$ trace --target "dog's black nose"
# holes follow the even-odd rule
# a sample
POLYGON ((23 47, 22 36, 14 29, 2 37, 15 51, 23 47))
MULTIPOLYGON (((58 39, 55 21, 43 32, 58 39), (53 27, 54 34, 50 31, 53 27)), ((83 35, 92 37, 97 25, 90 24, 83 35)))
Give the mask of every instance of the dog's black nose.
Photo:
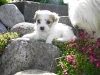
POLYGON ((40 30, 44 30, 44 27, 40 27, 40 30))

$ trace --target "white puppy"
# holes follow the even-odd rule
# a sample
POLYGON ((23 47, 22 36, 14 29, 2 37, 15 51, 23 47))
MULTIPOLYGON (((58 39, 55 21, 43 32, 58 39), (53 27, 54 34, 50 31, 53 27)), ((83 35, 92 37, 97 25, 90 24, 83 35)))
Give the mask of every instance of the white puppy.
POLYGON ((46 43, 50 43, 51 44, 54 38, 55 39, 58 41, 63 41, 61 42, 68 41, 72 38, 75 38, 75 36, 73 32, 72 28, 64 24, 60 23, 58 23, 59 19, 59 18, 58 14, 57 14, 53 12, 51 12, 47 10, 39 10, 35 12, 35 14, 34 18, 36 21, 35 27, 35 31, 32 33, 24 35, 22 38, 26 38, 38 40, 42 39, 46 40, 46 43))
POLYGON ((69 17, 71 21, 71 24, 72 22, 73 26, 77 26, 76 25, 80 28, 83 29, 90 34, 91 34, 91 33, 93 30, 96 31, 96 35, 95 33, 94 37, 96 40, 99 36, 100 38, 100 0, 64 0, 65 3, 67 3, 68 1, 69 5, 69 17))

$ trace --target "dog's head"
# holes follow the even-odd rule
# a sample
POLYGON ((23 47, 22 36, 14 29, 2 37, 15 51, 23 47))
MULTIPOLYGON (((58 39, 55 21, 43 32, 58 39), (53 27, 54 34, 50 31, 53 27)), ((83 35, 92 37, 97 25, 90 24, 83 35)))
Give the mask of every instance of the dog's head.
POLYGON ((36 21, 37 29, 41 31, 49 31, 53 25, 57 23, 59 19, 59 18, 58 14, 57 14, 53 12, 51 12, 47 10, 39 10, 35 12, 34 18, 36 21))

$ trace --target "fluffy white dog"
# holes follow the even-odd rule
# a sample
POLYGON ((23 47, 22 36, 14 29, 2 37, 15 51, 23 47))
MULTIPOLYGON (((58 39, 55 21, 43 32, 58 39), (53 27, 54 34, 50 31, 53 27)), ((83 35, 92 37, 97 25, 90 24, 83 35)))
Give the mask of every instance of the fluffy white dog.
POLYGON ((94 37, 96 40, 99 36, 100 38, 100 0, 64 0, 65 3, 69 3, 69 17, 73 26, 77 26, 76 25, 80 28, 83 29, 90 34, 91 34, 91 33, 93 30, 96 31, 96 35, 95 33, 94 37))
POLYGON ((72 28, 64 24, 60 23, 58 23, 59 19, 59 18, 58 14, 57 14, 53 12, 51 12, 47 10, 39 10, 35 12, 34 18, 36 21, 35 27, 35 31, 32 33, 24 35, 22 38, 27 38, 37 40, 41 40, 42 39, 46 40, 46 43, 50 43, 51 44, 54 38, 55 39, 58 41, 63 41, 61 42, 68 41, 72 38, 75 38, 75 36, 73 32, 72 28))

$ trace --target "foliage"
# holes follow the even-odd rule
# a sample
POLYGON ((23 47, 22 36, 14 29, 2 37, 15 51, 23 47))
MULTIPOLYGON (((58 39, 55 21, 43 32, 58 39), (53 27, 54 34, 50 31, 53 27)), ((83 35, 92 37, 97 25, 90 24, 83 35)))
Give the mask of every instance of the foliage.
POLYGON ((63 0, 28 0, 26 1, 31 1, 38 2, 51 4, 62 5, 67 5, 65 4, 64 4, 63 0))
POLYGON ((6 3, 10 2, 10 0, 0 0, 0 5, 2 5, 6 3))
POLYGON ((15 32, 6 32, 8 33, 4 33, 0 34, 0 53, 1 53, 7 44, 10 39, 11 41, 11 39, 19 37, 19 35, 15 32))
POLYGON ((28 0, 26 1, 31 1, 38 2, 45 3, 47 1, 45 0, 28 0))
MULTIPOLYGON (((55 45, 59 47, 61 51, 61 57, 57 58, 56 61, 57 75, 100 75, 100 39, 99 37, 95 43, 93 40, 95 38, 91 37, 90 36, 90 35, 82 30, 81 32, 80 30, 80 34, 78 39, 77 40, 73 39, 70 40, 70 42, 66 42, 62 43, 61 42, 57 43, 58 42, 53 42, 54 44, 55 45)), ((92 32, 94 36, 95 32, 95 31, 92 32)))

